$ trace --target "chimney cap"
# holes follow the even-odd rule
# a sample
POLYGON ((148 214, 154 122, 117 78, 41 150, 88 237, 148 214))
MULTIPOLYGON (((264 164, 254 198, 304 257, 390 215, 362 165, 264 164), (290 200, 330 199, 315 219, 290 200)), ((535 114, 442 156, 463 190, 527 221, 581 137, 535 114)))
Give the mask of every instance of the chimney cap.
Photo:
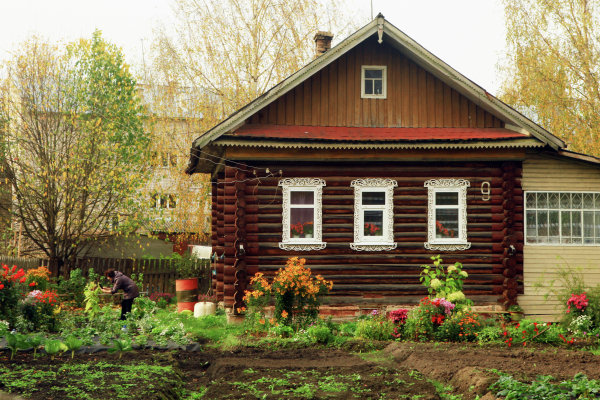
POLYGON ((331 40, 334 36, 331 32, 327 31, 318 31, 315 35, 314 39, 315 41, 320 40, 328 39, 331 40))

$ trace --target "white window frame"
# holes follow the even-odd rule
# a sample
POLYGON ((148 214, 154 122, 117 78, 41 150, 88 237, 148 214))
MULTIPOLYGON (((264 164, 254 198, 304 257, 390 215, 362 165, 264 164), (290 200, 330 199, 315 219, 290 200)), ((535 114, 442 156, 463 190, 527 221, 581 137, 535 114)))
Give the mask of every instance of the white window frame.
MULTIPOLYGON (((560 195, 565 193, 572 194, 576 193, 584 195, 587 194, 593 194, 596 196, 600 196, 600 192, 590 191, 563 191, 529 190, 524 192, 524 245, 531 246, 562 246, 566 247, 571 246, 585 246, 587 247, 600 246, 600 243, 586 244, 584 242, 583 211, 589 211, 593 212, 596 219, 596 212, 600 212, 600 209, 595 208, 591 209, 585 208, 583 202, 583 195, 582 198, 582 205, 580 209, 572 208, 564 208, 560 207, 560 195), (529 243, 527 240, 528 236, 527 229, 527 211, 531 211, 534 210, 539 210, 546 211, 555 210, 559 211, 559 243, 529 243), (581 243, 562 243, 562 211, 581 211, 581 243), (559 195, 559 208, 538 208, 537 203, 535 208, 528 207, 527 198, 528 194, 532 194, 534 193, 541 193, 545 193, 549 194, 554 193, 559 195)), ((596 225, 594 220, 594 231, 596 225)))
MULTIPOLYGON (((428 241, 424 243, 424 247, 429 250, 454 251, 460 251, 470 249, 471 243, 467 241, 467 188, 470 187, 470 182, 463 179, 433 179, 425 182, 424 187, 428 187, 428 241), (458 220, 459 226, 459 237, 445 239, 436 237, 436 210, 439 206, 436 206, 436 192, 458 192, 458 206, 455 207, 459 210, 459 216, 458 220)), ((454 207, 445 205, 438 208, 452 208, 454 207)))
POLYGON ((361 98, 386 99, 387 97, 387 66, 381 66, 363 65, 361 68, 361 98), (378 94, 365 94, 365 70, 382 70, 382 94, 376 95, 378 94))
POLYGON ((394 241, 394 207, 393 203, 394 187, 398 186, 397 181, 389 179, 372 179, 360 179, 351 181, 351 187, 354 187, 355 206, 354 221, 354 243, 350 244, 351 249, 359 251, 387 251, 395 249, 397 245, 394 241), (383 234, 380 238, 368 237, 364 237, 364 210, 383 210, 383 234), (384 192, 386 195, 385 205, 362 205, 362 193, 366 191, 369 192, 384 192))
POLYGON ((326 182, 322 179, 314 178, 286 178, 279 181, 278 185, 282 187, 282 194, 283 198, 282 205, 282 221, 283 227, 282 240, 279 244, 279 248, 288 251, 306 251, 321 250, 326 247, 326 243, 322 241, 322 194, 323 186, 326 186, 326 182), (291 212, 290 195, 291 191, 312 191, 315 193, 314 200, 314 223, 313 238, 294 238, 290 236, 290 216, 291 212))

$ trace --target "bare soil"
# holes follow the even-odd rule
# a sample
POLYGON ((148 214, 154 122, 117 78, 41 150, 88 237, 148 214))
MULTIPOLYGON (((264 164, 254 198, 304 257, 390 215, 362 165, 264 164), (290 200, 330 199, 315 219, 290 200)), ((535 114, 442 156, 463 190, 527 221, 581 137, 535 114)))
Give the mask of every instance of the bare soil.
MULTIPOLYGON (((98 353, 89 355, 76 355, 73 361, 66 355, 53 361, 46 356, 33 361, 31 354, 19 353, 12 362, 4 355, 0 356, 0 366, 21 366, 39 370, 59 372, 56 378, 38 382, 30 398, 43 400, 60 399, 49 394, 52 387, 78 384, 79 378, 59 371, 62 365, 73 363, 113 363, 173 366, 174 374, 161 377, 161 387, 149 394, 146 387, 131 387, 129 399, 181 399, 181 388, 196 392, 207 386, 206 399, 249 399, 309 398, 300 391, 307 388, 312 398, 365 399, 405 399, 418 395, 421 400, 440 399, 434 388, 425 378, 453 384, 454 392, 463 394, 465 399, 473 399, 478 394, 487 394, 489 385, 497 380, 498 376, 489 370, 494 369, 506 372, 523 381, 531 381, 538 375, 551 375, 559 379, 569 379, 578 372, 584 373, 591 379, 600 379, 600 357, 587 352, 544 346, 532 348, 481 348, 476 345, 420 343, 391 343, 382 351, 358 355, 349 351, 324 348, 306 348, 275 350, 244 347, 233 351, 207 349, 201 352, 173 351, 137 351, 124 354, 120 362, 115 354, 98 353)), ((89 392, 89 399, 115 399, 107 383, 107 390, 89 392)), ((0 391, 5 388, 0 377, 0 391)))

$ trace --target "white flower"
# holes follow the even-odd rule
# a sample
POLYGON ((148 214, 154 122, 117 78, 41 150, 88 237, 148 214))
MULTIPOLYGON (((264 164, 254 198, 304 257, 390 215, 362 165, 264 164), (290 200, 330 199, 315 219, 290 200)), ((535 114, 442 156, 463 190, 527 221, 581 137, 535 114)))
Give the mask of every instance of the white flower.
POLYGON ((436 278, 431 280, 430 285, 432 288, 437 290, 438 289, 442 286, 442 282, 440 280, 436 278))
POLYGON ((461 276, 467 278, 465 277, 469 277, 468 276, 467 272, 463 271, 462 271, 458 274, 461 276))
POLYGON ((448 267, 448 273, 450 273, 456 271, 456 267, 451 265, 451 266, 448 267))
POLYGON ((461 291, 457 291, 447 295, 447 300, 453 303, 459 302, 465 300, 465 296, 463 292, 461 291))

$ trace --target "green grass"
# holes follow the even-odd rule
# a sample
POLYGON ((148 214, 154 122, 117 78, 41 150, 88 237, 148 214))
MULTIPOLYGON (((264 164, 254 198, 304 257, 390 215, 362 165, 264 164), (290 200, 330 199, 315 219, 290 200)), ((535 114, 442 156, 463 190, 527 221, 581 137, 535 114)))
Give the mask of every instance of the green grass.
POLYGON ((225 316, 220 316, 212 315, 198 318, 174 313, 163 310, 159 310, 156 314, 156 318, 161 320, 165 327, 172 326, 182 323, 186 332, 195 339, 207 339, 218 344, 230 335, 236 336, 241 335, 244 331, 243 325, 228 324, 225 316))

